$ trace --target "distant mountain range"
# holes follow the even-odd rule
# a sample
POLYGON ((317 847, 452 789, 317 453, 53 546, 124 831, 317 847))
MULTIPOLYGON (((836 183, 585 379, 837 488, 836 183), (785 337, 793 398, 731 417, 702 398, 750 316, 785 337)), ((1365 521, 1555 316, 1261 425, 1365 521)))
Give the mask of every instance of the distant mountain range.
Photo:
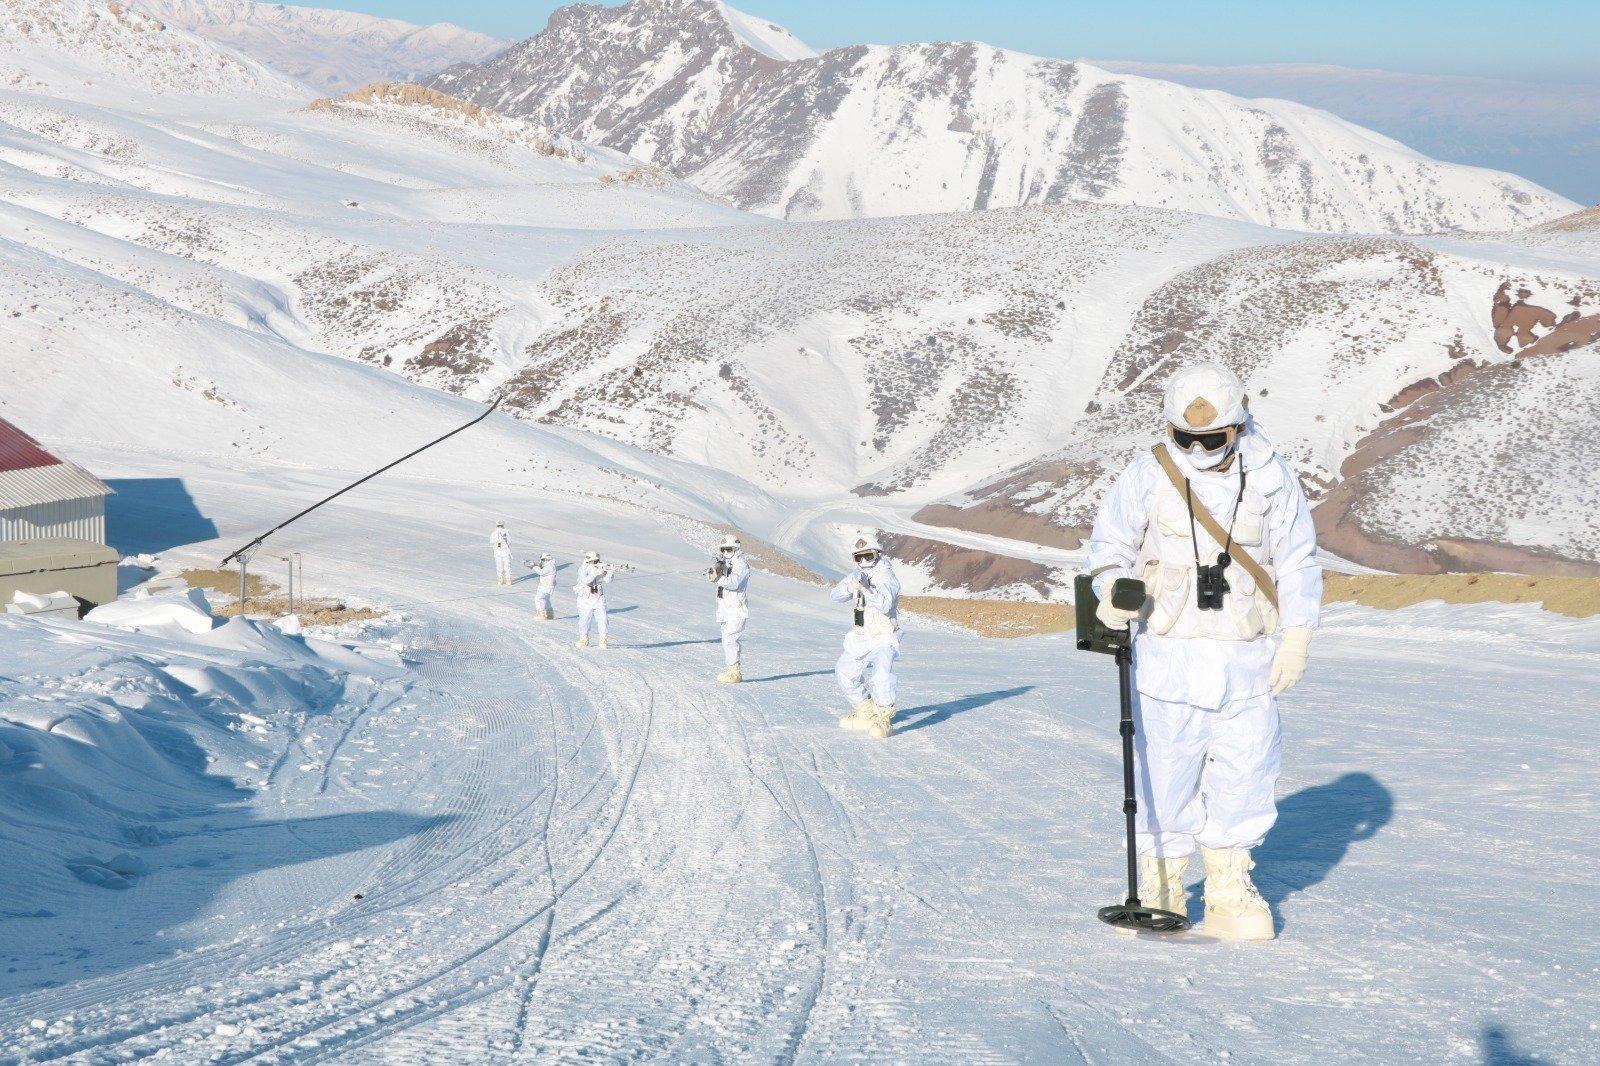
POLYGON ((129 5, 213 41, 224 44, 324 91, 346 92, 372 81, 412 80, 456 63, 481 60, 502 49, 508 43, 444 22, 423 26, 354 12, 239 0, 126 0, 129 5))
POLYGON ((1327 110, 1444 161, 1503 169, 1520 174, 1581 203, 1600 203, 1600 68, 1588 82, 1538 79, 1539 69, 1509 70, 1506 78, 1421 74, 1309 64, 1271 64, 1224 66, 1120 61, 1095 63, 1105 68, 1253 98, 1280 98, 1327 110))
POLYGON ((622 7, 583 5, 558 10, 543 32, 486 60, 456 65, 427 80, 434 88, 648 160, 751 211, 789 219, 849 218, 1088 201, 1192 211, 1283 228, 1331 232, 1408 232, 1515 228, 1557 217, 1579 206, 1518 176, 1431 161, 1404 146, 1324 112, 1282 101, 1249 100, 972 43, 845 47, 816 55, 786 31, 711 0, 634 0, 622 7))

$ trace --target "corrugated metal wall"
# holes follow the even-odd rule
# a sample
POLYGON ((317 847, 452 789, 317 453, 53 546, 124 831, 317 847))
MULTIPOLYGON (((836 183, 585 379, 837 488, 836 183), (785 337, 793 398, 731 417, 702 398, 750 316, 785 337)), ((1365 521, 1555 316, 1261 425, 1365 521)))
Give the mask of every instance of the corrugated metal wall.
POLYGON ((79 539, 105 544, 104 497, 43 503, 0 511, 0 541, 30 540, 55 537, 79 539))

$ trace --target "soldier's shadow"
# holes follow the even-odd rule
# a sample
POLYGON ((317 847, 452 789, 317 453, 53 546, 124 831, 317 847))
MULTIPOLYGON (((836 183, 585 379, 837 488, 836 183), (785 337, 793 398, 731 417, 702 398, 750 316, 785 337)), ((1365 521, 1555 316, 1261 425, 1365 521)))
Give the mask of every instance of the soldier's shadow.
POLYGON ((1256 854, 1258 889, 1276 912, 1287 898, 1322 882, 1342 860, 1354 843, 1372 838, 1393 818, 1393 793, 1369 773, 1351 771, 1328 783, 1306 788, 1280 801, 1278 821, 1256 854))

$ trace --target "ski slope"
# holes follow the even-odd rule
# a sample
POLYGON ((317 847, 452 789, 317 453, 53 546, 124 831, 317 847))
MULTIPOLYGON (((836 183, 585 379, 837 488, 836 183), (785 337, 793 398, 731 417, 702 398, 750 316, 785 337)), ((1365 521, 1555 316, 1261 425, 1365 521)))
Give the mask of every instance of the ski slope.
MULTIPOLYGON (((1600 948, 1584 934, 1600 911, 1600 810, 1588 785, 1599 740, 1600 626, 1520 609, 1331 610, 1308 678, 1285 705, 1288 739, 1280 824, 1259 854, 1261 887, 1281 919, 1282 939, 1264 946, 1124 940, 1095 921, 1094 908, 1118 898, 1121 861, 1113 668, 1057 638, 991 642, 913 620, 903 661, 904 731, 885 744, 838 731, 831 665, 844 622, 819 588, 757 574, 746 685, 724 689, 700 546, 654 508, 605 499, 579 501, 466 476, 473 445, 465 438, 429 472, 376 481, 282 535, 275 547, 303 551, 309 588, 399 607, 387 621, 345 636, 377 664, 324 691, 320 714, 274 709, 267 678, 308 666, 182 639, 8 618, 0 735, 13 757, 0 765, 0 861, 9 869, 54 869, 81 850, 130 852, 147 871, 120 889, 55 875, 0 911, 0 1046, 21 1061, 107 1061, 167 1053, 185 1061, 408 1062, 603 1059, 992 1062, 1252 1061, 1590 1061, 1600 1052, 1600 948), (161 737, 198 785, 88 829, 109 839, 87 841, 27 785, 30 736, 15 710, 49 700, 66 720, 109 698, 132 720, 153 712, 134 673, 199 660, 229 677, 254 676, 263 695, 168 686, 161 737), (531 585, 494 589, 486 530, 507 517, 519 558, 547 548, 567 563, 590 545, 628 568, 612 585, 613 650, 575 653, 568 590, 558 584, 558 622, 531 622, 531 585), (234 721, 261 751, 245 766, 234 721)), ((195 454, 184 463, 183 489, 219 535, 165 549, 162 563, 206 562, 339 480, 314 469, 238 471, 195 454)), ((120 485, 120 528, 145 547, 185 537, 170 497, 140 490, 172 467, 117 448, 82 446, 77 454, 120 485)), ((139 782, 134 768, 106 763, 105 781, 139 782)))

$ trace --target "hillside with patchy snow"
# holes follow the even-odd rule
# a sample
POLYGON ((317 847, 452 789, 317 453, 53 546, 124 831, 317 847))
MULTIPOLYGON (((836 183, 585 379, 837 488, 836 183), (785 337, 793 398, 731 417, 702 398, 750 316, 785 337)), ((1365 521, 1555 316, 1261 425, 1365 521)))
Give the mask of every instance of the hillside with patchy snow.
MULTIPOLYGON (((0 247, 6 260, 0 333, 18 356, 9 403, 60 421, 60 433, 159 446, 112 396, 181 412, 232 453, 307 462, 296 446, 324 415, 281 422, 265 413, 317 380, 344 395, 350 417, 385 417, 356 393, 397 397, 417 387, 503 403, 522 419, 663 457, 698 517, 756 532, 821 567, 845 528, 867 523, 893 532, 932 590, 1057 595, 1108 476, 1152 432, 1154 396, 1169 369, 1187 356, 1223 358, 1246 377, 1258 412, 1313 491, 1325 547, 1360 563, 1407 570, 1500 568, 1585 573, 1600 561, 1593 533, 1592 453, 1581 415, 1591 391, 1600 297, 1600 251, 1581 214, 1544 230, 1497 238, 1316 237, 1198 214, 1088 203, 852 221, 770 222, 719 203, 660 168, 529 120, 413 85, 385 84, 314 102, 239 96, 220 114, 173 78, 151 80, 140 111, 15 89, 0 91, 0 247), (86 403, 73 386, 106 350, 120 351, 113 393, 86 403)), ((175 31, 137 31, 143 64, 162 69, 174 40, 202 58, 182 71, 232 69, 232 52, 175 31)), ((777 32, 744 26, 754 63, 804 62, 777 32)), ((108 63, 105 30, 83 43, 83 64, 108 63)), ((34 47, 21 52, 25 72, 51 69, 34 47)), ((99 10, 60 0, 50 10, 80 15, 99 10)))
POLYGON ((213 45, 116 0, 9 0, 0 7, 0 88, 124 107, 154 97, 180 95, 188 98, 190 110, 218 110, 253 103, 305 100, 313 94, 307 86, 236 52, 213 45))
POLYGON ((1412 232, 1510 229, 1556 217, 1576 205, 1517 176, 1432 161, 1387 138, 1317 110, 1283 101, 1249 100, 968 42, 838 48, 816 56, 785 32, 710 0, 634 0, 621 8, 578 5, 557 11, 544 31, 486 61, 457 65, 427 81, 431 86, 649 160, 754 212, 794 219, 866 217, 1086 201, 1193 211, 1289 229, 1335 232, 1412 232))
POLYGON ((127 0, 128 5, 211 41, 223 44, 326 92, 347 92, 373 81, 410 80, 439 71, 452 64, 486 59, 508 43, 446 22, 423 26, 357 12, 245 0, 127 0))

